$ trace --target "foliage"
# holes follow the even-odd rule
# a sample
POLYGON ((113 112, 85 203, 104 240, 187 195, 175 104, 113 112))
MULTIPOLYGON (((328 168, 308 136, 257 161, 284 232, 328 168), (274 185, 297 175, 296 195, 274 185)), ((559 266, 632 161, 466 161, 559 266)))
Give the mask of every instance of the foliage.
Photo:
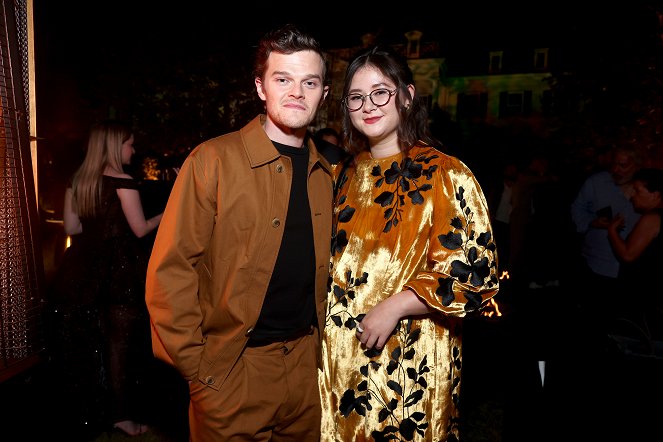
POLYGON ((178 166, 191 149, 204 140, 238 129, 249 121, 262 110, 262 104, 256 94, 252 71, 252 60, 237 54, 220 52, 196 58, 174 56, 164 61, 137 65, 139 71, 124 75, 112 70, 93 84, 104 85, 90 90, 91 104, 98 103, 97 112, 132 121, 135 128, 137 140, 143 154, 168 159, 172 166, 178 166))
POLYGON ((661 80, 661 32, 656 11, 636 8, 628 14, 621 10, 615 21, 602 16, 599 23, 587 29, 576 29, 565 45, 561 45, 562 62, 553 74, 551 85, 555 98, 554 114, 557 118, 558 132, 562 137, 572 138, 577 142, 598 145, 629 143, 645 150, 658 141, 663 125, 661 106, 663 99, 663 84, 661 80))

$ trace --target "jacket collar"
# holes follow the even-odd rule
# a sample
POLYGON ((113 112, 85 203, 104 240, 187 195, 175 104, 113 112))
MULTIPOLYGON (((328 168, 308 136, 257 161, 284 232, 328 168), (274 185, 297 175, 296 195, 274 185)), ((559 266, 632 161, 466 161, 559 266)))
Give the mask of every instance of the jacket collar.
POLYGON ((317 163, 321 165, 327 172, 331 173, 331 167, 329 163, 318 151, 313 140, 313 137, 309 136, 307 140, 308 146, 310 152, 309 161, 309 165, 317 163))
POLYGON ((262 123, 266 117, 262 114, 257 116, 250 122, 240 130, 240 134, 245 152, 252 168, 258 167, 275 160, 280 154, 264 131, 262 123))
MULTIPOLYGON (((263 129, 263 123, 266 117, 264 114, 260 114, 240 130, 240 135, 242 139, 244 149, 252 168, 258 167, 275 160, 281 155, 263 129)), ((308 137, 308 145, 310 153, 309 163, 319 163, 323 168, 329 172, 331 168, 328 162, 319 154, 311 137, 308 137)))

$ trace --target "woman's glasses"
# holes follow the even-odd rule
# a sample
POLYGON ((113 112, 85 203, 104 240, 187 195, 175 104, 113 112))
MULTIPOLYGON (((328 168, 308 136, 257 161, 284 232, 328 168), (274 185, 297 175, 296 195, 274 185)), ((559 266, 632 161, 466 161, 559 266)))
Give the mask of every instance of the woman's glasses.
POLYGON ((391 96, 396 93, 397 89, 390 91, 388 89, 380 88, 373 91, 366 95, 355 93, 348 94, 343 100, 343 102, 349 111, 356 111, 363 107, 367 96, 374 105, 380 107, 386 105, 390 100, 391 96))

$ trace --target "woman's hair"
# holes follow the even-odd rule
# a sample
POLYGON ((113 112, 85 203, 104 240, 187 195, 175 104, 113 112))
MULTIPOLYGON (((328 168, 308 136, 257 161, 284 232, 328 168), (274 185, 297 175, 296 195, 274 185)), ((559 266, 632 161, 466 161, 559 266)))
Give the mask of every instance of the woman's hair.
POLYGON ((655 168, 643 168, 635 172, 633 176, 633 181, 641 181, 646 189, 650 192, 659 192, 663 196, 663 170, 655 168))
MULTIPOLYGON (((378 70, 395 84, 397 92, 394 96, 396 108, 399 113, 398 140, 402 151, 406 152, 416 144, 439 146, 440 142, 435 139, 430 132, 427 107, 415 89, 414 96, 410 98, 408 86, 414 84, 413 74, 407 63, 406 59, 387 46, 376 46, 371 49, 362 53, 353 59, 347 68, 342 97, 346 97, 351 86, 351 82, 357 71, 365 67, 372 67, 378 70), (410 106, 404 105, 410 100, 410 106)), ((369 149, 367 137, 365 136, 353 126, 350 117, 350 111, 342 103, 343 118, 342 122, 343 144, 348 151, 354 155, 369 149)))
POLYGON ((113 121, 104 121, 93 126, 89 135, 86 155, 84 161, 74 174, 72 180, 72 200, 74 209, 79 216, 84 217, 94 216, 100 201, 102 186, 102 178, 105 168, 109 166, 119 172, 123 172, 122 157, 122 145, 131 137, 132 132, 128 125, 113 121))
POLYGON ((290 54, 302 51, 314 51, 321 57, 323 64, 322 79, 323 85, 326 80, 326 67, 325 57, 320 44, 314 37, 302 31, 292 24, 288 24, 280 28, 272 31, 261 38, 256 51, 254 63, 254 78, 259 78, 264 79, 264 75, 267 68, 268 58, 273 51, 280 54, 290 54))

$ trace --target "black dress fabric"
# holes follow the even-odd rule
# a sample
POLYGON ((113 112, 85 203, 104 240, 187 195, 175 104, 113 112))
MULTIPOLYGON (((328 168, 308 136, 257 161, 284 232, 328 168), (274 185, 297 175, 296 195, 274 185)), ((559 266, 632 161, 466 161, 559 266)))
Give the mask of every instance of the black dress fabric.
MULTIPOLYGON (((657 278, 661 271, 661 258, 663 254, 663 235, 660 231, 636 260, 629 262, 621 263, 618 279, 620 283, 620 295, 618 308, 620 312, 619 318, 627 321, 640 332, 638 336, 643 336, 653 341, 663 342, 663 297, 657 282, 657 278)), ((663 209, 655 209, 659 216, 663 220, 663 209)))
POLYGON ((151 247, 151 234, 139 239, 134 235, 123 213, 117 189, 138 189, 136 180, 104 176, 100 206, 95 217, 81 219, 84 231, 72 239, 72 245, 66 250, 52 283, 50 306, 51 335, 48 354, 57 374, 58 383, 69 404, 61 411, 72 426, 81 426, 89 429, 100 428, 124 419, 141 420, 146 409, 144 401, 147 373, 154 362, 150 342, 149 319, 144 299, 145 275, 151 247))

